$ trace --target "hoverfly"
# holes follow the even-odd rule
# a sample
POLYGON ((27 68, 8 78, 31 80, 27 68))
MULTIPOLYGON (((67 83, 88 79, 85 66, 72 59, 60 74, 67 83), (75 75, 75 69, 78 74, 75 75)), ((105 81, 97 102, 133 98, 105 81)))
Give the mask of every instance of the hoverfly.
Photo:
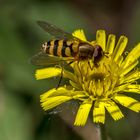
POLYGON ((100 61, 104 54, 104 53, 100 45, 96 44, 94 45, 87 41, 84 41, 76 37, 69 33, 68 33, 57 27, 56 26, 44 21, 39 21, 37 22, 39 26, 51 35, 55 37, 56 39, 44 43, 41 48, 41 52, 40 52, 36 55, 32 57, 31 62, 32 64, 36 65, 45 66, 53 64, 60 64, 61 62, 68 61, 74 62, 75 61, 81 61, 85 60, 92 59, 95 66, 97 66, 98 62, 100 61))

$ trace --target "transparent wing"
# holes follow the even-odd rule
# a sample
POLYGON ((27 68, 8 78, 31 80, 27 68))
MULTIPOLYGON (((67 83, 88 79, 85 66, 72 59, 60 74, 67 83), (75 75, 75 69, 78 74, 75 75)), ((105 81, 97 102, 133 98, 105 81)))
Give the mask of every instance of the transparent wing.
POLYGON ((75 37, 71 34, 66 32, 59 28, 54 25, 51 24, 45 21, 37 21, 38 25, 47 32, 53 36, 59 39, 69 39, 81 41, 80 39, 75 37))
POLYGON ((61 57, 51 56, 47 54, 40 52, 39 53, 33 56, 30 60, 31 64, 39 66, 47 66, 55 64, 55 65, 65 63, 63 62, 70 61, 74 61, 74 58, 72 58, 66 57, 68 58, 61 57))

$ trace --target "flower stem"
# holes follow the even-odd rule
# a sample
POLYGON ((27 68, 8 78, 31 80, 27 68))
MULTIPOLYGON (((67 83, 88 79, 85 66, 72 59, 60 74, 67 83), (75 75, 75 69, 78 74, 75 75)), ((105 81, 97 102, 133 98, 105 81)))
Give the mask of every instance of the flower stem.
POLYGON ((107 136, 105 126, 105 124, 99 124, 100 128, 100 140, 107 140, 107 136))

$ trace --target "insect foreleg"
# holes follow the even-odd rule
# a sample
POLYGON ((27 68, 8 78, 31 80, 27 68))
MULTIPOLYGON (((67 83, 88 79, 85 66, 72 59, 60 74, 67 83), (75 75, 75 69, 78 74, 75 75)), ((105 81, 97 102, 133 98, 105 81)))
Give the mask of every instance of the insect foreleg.
POLYGON ((88 64, 91 70, 93 70, 93 67, 91 65, 89 60, 88 59, 88 64))

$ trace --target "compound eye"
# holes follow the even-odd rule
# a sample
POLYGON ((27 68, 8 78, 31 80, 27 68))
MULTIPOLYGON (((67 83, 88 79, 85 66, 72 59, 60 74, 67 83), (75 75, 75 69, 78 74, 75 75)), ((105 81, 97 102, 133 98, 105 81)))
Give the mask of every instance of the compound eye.
POLYGON ((94 52, 93 56, 94 54, 94 57, 96 57, 101 53, 102 49, 100 46, 95 46, 94 52))

